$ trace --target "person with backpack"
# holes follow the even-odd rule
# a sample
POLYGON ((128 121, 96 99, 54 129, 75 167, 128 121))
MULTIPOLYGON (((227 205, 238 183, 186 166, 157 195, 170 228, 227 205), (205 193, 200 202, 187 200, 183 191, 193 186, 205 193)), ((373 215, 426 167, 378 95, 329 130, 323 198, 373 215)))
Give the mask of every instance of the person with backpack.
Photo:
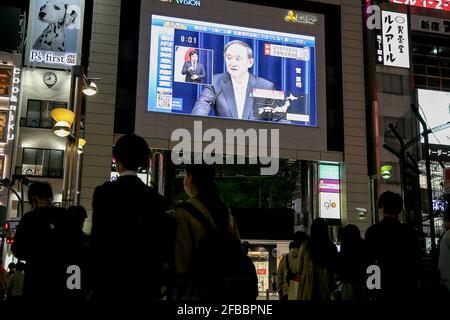
POLYGON ((299 280, 298 268, 297 263, 299 253, 299 249, 303 243, 309 239, 308 234, 302 231, 297 231, 293 237, 293 241, 289 245, 289 253, 282 257, 282 259, 280 262, 278 270, 278 283, 277 290, 281 301, 282 300, 296 300, 299 280))
POLYGON ((255 288, 254 267, 251 266, 252 262, 247 258, 242 247, 236 223, 227 206, 222 200, 214 180, 215 172, 213 166, 204 165, 190 165, 185 168, 184 189, 190 198, 176 210, 176 217, 178 222, 177 235, 175 246, 175 263, 176 281, 173 293, 173 300, 210 300, 214 301, 255 299, 255 288))
POLYGON ((304 242, 300 247, 297 264, 299 275, 299 283, 297 295, 297 300, 330 300, 335 287, 334 278, 334 273, 336 269, 336 265, 338 252, 336 247, 330 239, 328 226, 325 220, 321 218, 316 218, 311 225, 310 240, 304 242))
POLYGON ((28 198, 33 210, 24 214, 18 224, 11 250, 18 259, 26 261, 24 277, 23 296, 26 303, 43 304, 74 301, 80 297, 80 290, 72 290, 67 286, 68 274, 68 268, 73 265, 79 265, 81 248, 81 232, 77 221, 65 208, 53 206, 53 192, 49 183, 36 181, 31 183, 28 190, 28 198))

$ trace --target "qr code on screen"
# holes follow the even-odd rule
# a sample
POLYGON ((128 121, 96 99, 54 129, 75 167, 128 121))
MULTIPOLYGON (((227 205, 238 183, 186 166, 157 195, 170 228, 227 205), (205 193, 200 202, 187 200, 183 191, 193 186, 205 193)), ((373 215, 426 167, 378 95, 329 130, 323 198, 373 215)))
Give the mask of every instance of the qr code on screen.
POLYGON ((169 110, 171 109, 172 100, 172 96, 171 95, 163 94, 157 94, 157 108, 169 110))

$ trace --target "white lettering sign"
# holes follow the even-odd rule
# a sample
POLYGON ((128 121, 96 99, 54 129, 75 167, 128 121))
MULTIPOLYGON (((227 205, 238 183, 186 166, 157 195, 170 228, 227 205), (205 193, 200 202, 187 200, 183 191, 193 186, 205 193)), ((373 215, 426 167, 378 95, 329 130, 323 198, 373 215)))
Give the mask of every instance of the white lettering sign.
POLYGON ((13 84, 12 91, 11 89, 10 104, 10 111, 8 127, 8 131, 7 140, 9 141, 14 140, 15 124, 15 115, 17 108, 18 97, 20 81, 20 74, 21 70, 18 68, 14 67, 13 84))
POLYGON ((383 34, 383 42, 384 64, 390 66, 406 68, 410 68, 409 53, 408 24, 407 19, 407 15, 405 14, 394 12, 384 11, 382 12, 383 34))

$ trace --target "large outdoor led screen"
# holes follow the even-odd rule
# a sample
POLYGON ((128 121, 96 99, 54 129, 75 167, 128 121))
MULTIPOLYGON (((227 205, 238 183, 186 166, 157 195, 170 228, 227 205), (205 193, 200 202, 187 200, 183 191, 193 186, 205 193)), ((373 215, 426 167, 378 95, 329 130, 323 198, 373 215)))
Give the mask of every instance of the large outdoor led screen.
MULTIPOLYGON (((447 123, 450 122, 450 92, 418 89, 418 98, 419 110, 421 114, 426 121, 429 129, 433 129, 433 133, 428 135, 430 145, 431 144, 446 145, 450 145, 450 129, 447 123)), ((421 127, 421 132, 424 130, 421 127)))
POLYGON ((307 126, 317 126, 316 91, 316 37, 233 26, 206 22, 152 15, 148 102, 147 110, 151 111, 221 117, 227 118, 297 124, 307 126))

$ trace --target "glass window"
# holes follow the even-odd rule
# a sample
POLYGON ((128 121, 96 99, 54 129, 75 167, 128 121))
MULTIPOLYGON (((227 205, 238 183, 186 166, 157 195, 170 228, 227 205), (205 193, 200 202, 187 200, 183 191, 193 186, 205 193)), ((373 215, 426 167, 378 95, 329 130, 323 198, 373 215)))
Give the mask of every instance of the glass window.
POLYGON ((429 88, 440 89, 440 78, 428 77, 427 76, 428 86, 429 88))
POLYGON ((39 149, 29 148, 23 148, 22 167, 22 174, 27 175, 45 176, 52 177, 63 177, 63 164, 64 150, 39 149))
POLYGON ((59 107, 63 108, 67 108, 67 103, 63 102, 50 101, 29 99, 28 102, 26 124, 26 126, 32 127, 47 128, 53 128, 54 124, 54 121, 51 116, 51 111, 55 108, 59 107))
POLYGON ((0 96, 9 96, 11 93, 11 87, 12 73, 12 69, 8 67, 9 68, 0 68, 0 96))
POLYGON ((420 65, 414 65, 414 70, 415 74, 419 74, 426 75, 426 66, 420 65))
POLYGON ((415 75, 414 79, 414 83, 416 87, 418 86, 422 86, 426 87, 426 78, 425 76, 415 75))
POLYGON ((427 66, 427 75, 432 76, 439 77, 440 75, 440 71, 438 67, 427 66))

